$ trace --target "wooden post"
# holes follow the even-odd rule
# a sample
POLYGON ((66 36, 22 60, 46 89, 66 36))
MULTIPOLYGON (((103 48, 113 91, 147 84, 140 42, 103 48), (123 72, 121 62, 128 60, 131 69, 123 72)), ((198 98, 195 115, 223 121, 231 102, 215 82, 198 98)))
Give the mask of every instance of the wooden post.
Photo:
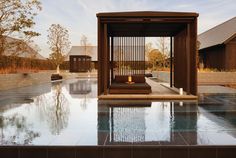
POLYGON ((191 74, 190 69, 190 63, 191 57, 190 59, 191 53, 192 53, 190 48, 191 44, 190 36, 191 34, 190 27, 191 29, 190 24, 187 24, 187 28, 186 41, 186 49, 185 47, 186 51, 186 71, 187 69, 186 73, 187 71, 186 78, 187 76, 186 90, 187 94, 191 94, 190 89, 190 72, 191 74))
POLYGON ((102 55, 101 46, 102 48, 101 43, 101 27, 100 18, 98 18, 98 33, 97 31, 98 35, 98 45, 97 50, 98 62, 99 60, 97 67, 98 65, 98 77, 97 75, 98 81, 98 91, 97 89, 98 96, 101 95, 102 91, 102 77, 101 79, 102 75, 101 71, 102 67, 102 62, 100 62, 102 59, 102 55))
POLYGON ((111 81, 110 76, 110 72, 111 68, 110 61, 110 39, 107 33, 106 32, 107 40, 106 45, 107 43, 105 50, 106 48, 107 54, 107 67, 108 65, 107 72, 107 87, 105 88, 109 88, 110 84, 110 79, 111 81))
POLYGON ((104 83, 104 95, 107 95, 108 93, 108 88, 107 90, 108 84, 108 71, 109 67, 108 63, 109 65, 108 60, 108 50, 107 46, 108 48, 107 42, 108 44, 107 33, 107 24, 104 24, 104 29, 103 36, 104 42, 102 46, 103 46, 104 58, 104 63, 103 61, 104 69, 102 70, 100 70, 104 72, 104 77, 103 75, 104 83))
POLYGON ((191 48, 190 52, 191 50, 190 63, 190 72, 191 70, 190 79, 190 93, 194 95, 197 95, 197 60, 196 62, 197 56, 197 18, 195 18, 193 22, 190 23, 190 28, 191 40, 190 44, 191 42, 191 48))
POLYGON ((172 44, 173 40, 172 42, 172 37, 170 37, 170 87, 173 87, 173 83, 172 78, 173 80, 173 74, 172 74, 173 72, 172 61, 173 63, 172 58, 173 54, 172 56, 173 52, 173 42, 172 44))

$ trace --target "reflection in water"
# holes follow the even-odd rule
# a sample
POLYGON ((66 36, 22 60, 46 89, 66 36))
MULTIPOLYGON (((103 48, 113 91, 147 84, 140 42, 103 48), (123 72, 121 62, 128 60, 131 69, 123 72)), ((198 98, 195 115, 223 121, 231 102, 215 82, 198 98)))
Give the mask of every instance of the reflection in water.
MULTIPOLYGON (((120 102, 99 101, 98 106, 98 131, 108 131, 108 136, 106 144, 138 143, 139 144, 161 144, 165 145, 169 144, 176 145, 184 145, 188 144, 193 145, 215 145, 236 144, 236 114, 235 112, 236 108, 235 104, 230 104, 232 105, 216 102, 212 102, 212 99, 210 103, 205 102, 198 105, 198 103, 178 102, 152 102, 150 106, 141 102, 130 103, 120 102)), ((98 138, 102 137, 102 133, 98 132, 98 138)), ((230 96, 231 102, 233 100, 230 96)))
MULTIPOLYGON (((86 110, 88 103, 89 105, 91 101, 92 85, 95 82, 90 79, 80 79, 78 80, 73 81, 75 82, 69 83, 69 91, 70 95, 74 98, 81 98, 79 103, 83 109, 84 110, 86 110)), ((96 82, 95 83, 96 85, 96 82)))
POLYGON ((88 80, 79 80, 73 83, 70 83, 69 86, 69 90, 70 94, 89 94, 91 91, 92 90, 91 83, 90 79, 86 79, 88 80))
POLYGON ((145 109, 141 108, 137 108, 125 107, 127 108, 122 107, 118 107, 114 108, 112 106, 111 111, 111 117, 110 115, 111 122, 110 127, 111 125, 111 132, 110 130, 111 136, 110 141, 116 141, 120 142, 121 141, 126 142, 141 141, 145 141, 145 131, 146 127, 144 117, 145 113, 145 109), (143 130, 138 130, 141 128, 143 130), (139 114, 138 116, 137 118, 137 114, 139 114))
POLYGON ((28 103, 32 103, 33 101, 32 97, 33 98, 49 92, 50 92, 51 85, 49 83, 43 84, 32 86, 22 87, 20 88, 3 91, 0 92, 0 111, 3 110, 5 110, 13 108, 17 106, 21 106, 23 104, 28 103))
POLYGON ((0 144, 7 144, 5 145, 12 144, 31 144, 33 139, 40 136, 40 134, 30 129, 32 125, 28 124, 25 117, 19 114, 14 114, 13 116, 9 117, 0 116, 0 121, 1 135, 0 144))
POLYGON ((50 126, 53 134, 59 134, 62 129, 67 128, 65 127, 69 124, 68 123, 69 107, 68 102, 66 98, 62 92, 62 88, 60 83, 59 83, 52 86, 53 100, 52 105, 54 106, 49 106, 47 115, 52 117, 48 118, 50 119, 50 126))
MULTIPOLYGON (((178 103, 169 102, 155 103, 142 102, 132 103, 127 103, 123 102, 119 103, 109 102, 101 102, 101 100, 98 104, 98 131, 109 131, 109 134, 107 140, 109 144, 129 142, 139 142, 146 143, 148 142, 165 143, 174 141, 179 135, 173 133, 176 132, 185 130, 188 131, 196 131, 197 117, 197 113, 187 112, 185 111, 189 110, 190 106, 181 107, 182 113, 179 108, 178 103)), ((191 109, 196 110, 197 106, 192 105, 191 109)), ((196 141, 196 134, 195 132, 194 140, 196 141)))
POLYGON ((236 102, 235 95, 217 95, 209 96, 204 94, 200 99, 198 103, 176 102, 158 102, 136 101, 97 101, 96 95, 97 80, 75 79, 56 82, 50 85, 26 87, 22 89, 13 90, 6 93, 0 93, 0 144, 23 144, 46 145, 94 145, 132 143, 143 144, 167 144, 184 145, 187 143, 193 145, 199 144, 204 145, 209 144, 213 145, 230 144, 236 144, 236 102), (86 84, 87 88, 81 88, 86 84))
POLYGON ((172 130, 177 131, 196 131, 197 129, 198 112, 198 108, 197 104, 193 105, 193 104, 178 102, 174 102, 176 103, 170 103, 171 108, 172 118, 174 120, 171 120, 172 126, 172 130))
POLYGON ((62 92, 62 83, 60 82, 54 82, 52 85, 51 91, 51 95, 45 94, 46 95, 42 95, 36 98, 36 102, 34 103, 38 106, 40 113, 41 111, 41 116, 47 117, 46 119, 48 123, 51 130, 52 134, 60 134, 61 130, 62 130, 67 127, 68 123, 68 117, 70 112, 69 107, 69 103, 65 96, 62 92))

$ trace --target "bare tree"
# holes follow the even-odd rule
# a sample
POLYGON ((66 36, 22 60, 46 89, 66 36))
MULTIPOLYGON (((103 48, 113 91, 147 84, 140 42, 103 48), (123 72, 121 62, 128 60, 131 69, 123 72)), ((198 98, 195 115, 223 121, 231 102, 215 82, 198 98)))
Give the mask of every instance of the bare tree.
POLYGON ((168 43, 169 45, 169 42, 167 38, 165 37, 159 37, 157 43, 156 44, 158 47, 160 52, 166 57, 165 60, 162 61, 164 62, 163 65, 165 67, 167 65, 166 62, 169 56, 170 56, 169 52, 170 54, 168 43))
POLYGON ((145 53, 148 57, 148 53, 153 49, 152 44, 153 43, 149 42, 145 44, 145 53))
POLYGON ((49 29, 48 32, 48 42, 47 42, 50 46, 50 48, 52 52, 49 56, 49 57, 53 63, 57 66, 57 72, 59 75, 60 71, 60 65, 64 62, 67 51, 68 52, 70 45, 68 30, 60 25, 61 24, 52 24, 49 29))
MULTIPOLYGON (((153 49, 153 43, 151 42, 149 42, 145 44, 145 68, 146 66, 146 60, 148 60, 148 66, 147 66, 148 68, 150 63, 151 64, 150 60, 149 62, 150 57, 149 59, 149 54, 153 49)), ((153 64, 152 66, 152 71, 153 69, 153 64)))
POLYGON ((24 43, 24 41, 28 41, 30 39, 35 36, 39 36, 40 34, 31 30, 34 25, 35 25, 34 18, 37 14, 37 12, 41 10, 41 4, 39 0, 23 0, 25 1, 19 0, 1 0, 0 5, 0 56, 4 54, 5 50, 10 49, 13 47, 15 48, 13 55, 16 55, 17 52, 22 52, 21 50, 24 48, 22 43, 24 43), (9 40, 9 37, 16 37, 21 40, 9 40))
POLYGON ((167 38, 165 37, 159 37, 157 43, 156 44, 158 47, 161 53, 165 54, 166 55, 170 54, 169 53, 169 48, 168 44, 169 42, 167 38))
POLYGON ((80 42, 80 45, 83 46, 85 55, 90 55, 91 57, 91 46, 90 48, 91 45, 88 40, 87 36, 86 35, 82 35, 80 42))

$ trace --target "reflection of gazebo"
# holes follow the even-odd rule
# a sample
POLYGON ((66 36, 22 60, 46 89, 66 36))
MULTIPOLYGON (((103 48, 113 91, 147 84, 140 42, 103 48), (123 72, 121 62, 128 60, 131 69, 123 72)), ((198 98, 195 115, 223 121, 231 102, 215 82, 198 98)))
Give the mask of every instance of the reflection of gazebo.
POLYGON ((98 144, 101 144, 100 140, 103 136, 101 131, 107 131, 109 132, 108 136, 106 140, 106 145, 114 144, 119 145, 130 142, 134 143, 138 143, 139 145, 146 144, 144 145, 164 144, 166 145, 171 144, 177 140, 178 140, 178 143, 182 143, 178 136, 177 131, 188 131, 187 134, 190 134, 191 138, 191 143, 196 144, 198 138, 196 129, 198 118, 196 112, 191 112, 197 110, 198 108, 197 104, 189 104, 185 102, 183 106, 179 106, 180 103, 174 102, 166 102, 157 106, 150 102, 139 101, 134 101, 130 102, 121 100, 120 101, 112 102, 102 101, 98 102, 98 144), (179 112, 183 110, 185 112, 179 112), (155 115, 156 117, 152 117, 155 115))
MULTIPOLYGON (((151 107, 151 102, 134 102, 136 103, 130 102, 117 101, 115 102, 98 102, 98 111, 100 111, 98 114, 98 131, 107 131, 109 132, 107 139, 107 144, 110 144, 126 142, 145 142, 145 131, 146 127, 145 122, 145 108, 150 107, 151 107)), ((101 137, 99 132, 97 137, 101 137)))
POLYGON ((197 88, 196 51, 197 27, 197 13, 186 13, 164 12, 122 12, 118 13, 97 13, 98 21, 98 95, 104 94, 105 95, 109 94, 109 91, 117 76, 138 75, 144 76, 145 72, 145 37, 171 37, 171 64, 173 55, 174 53, 174 64, 173 62, 174 70, 171 66, 171 80, 172 78, 172 72, 174 72, 174 81, 171 81, 170 86, 173 82, 176 88, 182 88, 189 94, 197 94, 197 88))

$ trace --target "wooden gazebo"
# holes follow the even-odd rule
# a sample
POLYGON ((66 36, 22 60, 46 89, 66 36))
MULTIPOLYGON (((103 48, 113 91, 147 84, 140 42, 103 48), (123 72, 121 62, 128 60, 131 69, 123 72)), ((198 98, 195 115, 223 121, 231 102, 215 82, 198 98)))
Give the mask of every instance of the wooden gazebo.
POLYGON ((197 21, 198 13, 169 12, 115 12, 111 13, 97 13, 98 23, 98 95, 106 95, 110 93, 110 89, 114 80, 115 80, 117 76, 145 75, 145 37, 170 37, 171 41, 171 63, 174 56, 173 66, 171 69, 171 81, 170 85, 179 88, 183 88, 186 93, 196 95, 197 93, 197 79, 196 56, 197 48, 196 50, 197 32, 197 21), (173 76, 173 82, 172 79, 172 74, 173 76))

